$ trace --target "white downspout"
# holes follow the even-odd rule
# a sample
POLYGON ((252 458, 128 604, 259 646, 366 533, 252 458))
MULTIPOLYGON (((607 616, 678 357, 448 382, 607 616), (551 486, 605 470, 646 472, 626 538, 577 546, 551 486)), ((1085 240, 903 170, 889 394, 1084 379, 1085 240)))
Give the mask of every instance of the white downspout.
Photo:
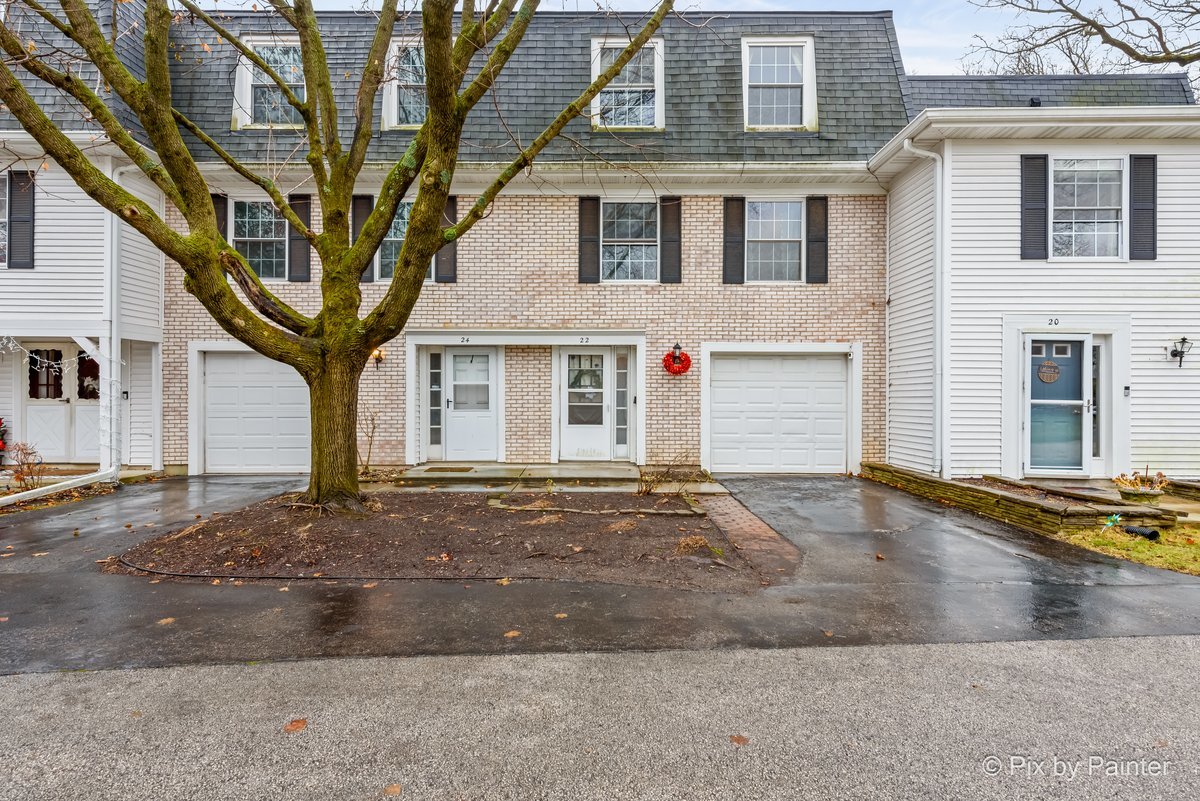
POLYGON ((948 478, 949 468, 943 456, 943 445, 945 437, 945 421, 943 405, 944 374, 945 324, 943 306, 945 300, 946 268, 943 252, 944 225, 943 220, 944 195, 943 188, 943 177, 944 165, 942 156, 935 152, 914 147, 910 138, 903 141, 904 150, 918 157, 933 160, 935 169, 934 186, 934 233, 933 264, 934 274, 933 313, 934 323, 933 340, 934 362, 933 421, 933 473, 943 478, 948 478))

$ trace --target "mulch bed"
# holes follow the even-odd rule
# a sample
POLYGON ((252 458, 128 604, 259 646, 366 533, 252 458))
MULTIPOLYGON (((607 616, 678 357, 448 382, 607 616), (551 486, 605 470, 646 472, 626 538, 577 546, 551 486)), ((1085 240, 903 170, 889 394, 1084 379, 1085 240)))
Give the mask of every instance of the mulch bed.
MULTIPOLYGON (((985 478, 965 478, 956 480, 964 483, 1003 491, 1031 498, 1037 500, 1053 500, 1073 504, 1079 504, 1078 500, 1028 485, 1017 485, 985 478)), ((1105 498, 1097 495, 1096 502, 1104 502, 1105 498)))
POLYGON ((155 571, 237 579, 443 579, 447 580, 550 579, 721 591, 748 591, 762 586, 760 574, 714 524, 679 498, 618 493, 510 494, 492 500, 484 493, 424 492, 381 492, 370 495, 368 515, 335 515, 303 506, 295 495, 280 496, 229 514, 214 515, 184 529, 149 540, 122 555, 125 563, 155 571), (680 539, 702 536, 710 546, 680 553, 680 539))

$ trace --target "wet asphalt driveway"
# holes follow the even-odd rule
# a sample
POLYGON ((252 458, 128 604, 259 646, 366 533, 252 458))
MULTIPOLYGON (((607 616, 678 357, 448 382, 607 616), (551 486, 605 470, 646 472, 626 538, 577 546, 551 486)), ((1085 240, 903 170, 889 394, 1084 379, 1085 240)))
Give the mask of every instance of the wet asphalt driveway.
POLYGON ((803 561, 792 582, 746 596, 574 583, 518 582, 506 586, 416 581, 380 582, 377 588, 307 582, 242 585, 171 582, 102 574, 96 561, 122 552, 135 543, 214 512, 225 512, 297 486, 296 478, 214 478, 168 480, 127 487, 115 494, 63 507, 0 517, 0 549, 12 544, 14 555, 0 561, 0 673, 297 659, 338 656, 641 650, 1000 641, 1200 633, 1200 579, 1123 562, 1021 532, 857 479, 788 477, 723 479, 739 499, 799 547, 803 561), (506 640, 503 632, 520 629, 522 637, 506 640))

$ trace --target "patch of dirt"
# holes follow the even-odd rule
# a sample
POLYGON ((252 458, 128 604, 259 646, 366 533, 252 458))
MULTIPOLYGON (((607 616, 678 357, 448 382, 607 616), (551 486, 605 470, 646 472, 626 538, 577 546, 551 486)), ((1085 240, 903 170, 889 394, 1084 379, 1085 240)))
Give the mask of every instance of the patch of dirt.
MULTIPOLYGON (((1080 504, 1078 500, 1039 489, 1031 486, 1017 485, 985 478, 965 478, 956 480, 962 483, 994 489, 1039 500, 1052 500, 1072 504, 1080 504)), ((1105 501, 1103 497, 1098 497, 1096 501, 1105 501)))
POLYGON ((232 513, 213 516, 181 530, 148 541, 123 554, 126 562, 159 571, 239 578, 371 578, 479 580, 535 578, 721 591, 750 591, 763 585, 759 572, 706 516, 694 514, 686 503, 675 497, 641 497, 623 493, 513 494, 502 496, 501 503, 518 509, 497 507, 485 493, 421 492, 379 492, 368 496, 369 514, 353 516, 331 515, 295 504, 298 495, 276 497, 232 513), (698 554, 680 555, 676 551, 681 538, 703 536, 711 547, 698 554))
MULTIPOLYGON (((116 485, 105 483, 100 483, 77 488, 65 490, 11 505, 0 507, 0 515, 58 506, 69 503, 110 494, 116 490, 116 485)), ((10 493, 0 493, 1 496, 10 493)))

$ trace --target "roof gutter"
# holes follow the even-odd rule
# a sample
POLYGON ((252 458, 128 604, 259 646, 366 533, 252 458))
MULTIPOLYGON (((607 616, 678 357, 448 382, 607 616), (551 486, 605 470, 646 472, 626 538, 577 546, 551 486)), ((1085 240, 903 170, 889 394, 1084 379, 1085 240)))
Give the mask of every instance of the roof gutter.
POLYGON ((946 398, 946 333, 948 329, 949 286, 948 261, 944 256, 945 219, 944 162, 941 154, 915 147, 907 137, 901 145, 904 151, 919 158, 930 160, 934 163, 934 238, 933 258, 934 284, 933 302, 934 312, 933 348, 934 352, 934 384, 932 402, 932 420, 933 424, 932 441, 933 472, 941 478, 948 478, 949 459, 946 453, 949 439, 947 433, 949 425, 946 398))

